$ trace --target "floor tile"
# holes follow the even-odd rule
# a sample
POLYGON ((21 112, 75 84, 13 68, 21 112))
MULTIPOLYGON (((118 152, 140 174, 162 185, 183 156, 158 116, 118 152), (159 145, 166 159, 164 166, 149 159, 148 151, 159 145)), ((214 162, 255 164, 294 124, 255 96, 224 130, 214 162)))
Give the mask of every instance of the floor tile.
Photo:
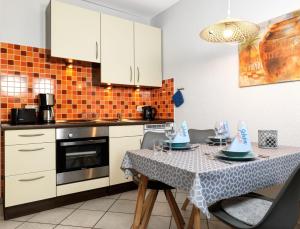
POLYGON ((120 197, 119 198, 119 199, 126 200, 136 200, 137 198, 137 190, 132 190, 134 191, 130 191, 122 193, 120 197))
POLYGON ((12 221, 16 221, 25 222, 27 221, 36 215, 37 214, 30 214, 32 215, 28 215, 24 216, 11 219, 12 221))
POLYGON ((178 204, 180 207, 180 209, 182 205, 186 199, 187 198, 187 194, 185 193, 176 193, 176 195, 175 199, 178 204))
POLYGON ((233 228, 219 221, 208 221, 209 229, 233 229, 233 228))
POLYGON ((183 190, 177 189, 176 188, 176 193, 183 193, 188 194, 188 192, 183 190))
POLYGON ((163 216, 171 216, 171 211, 169 206, 168 203, 155 202, 154 207, 152 213, 152 215, 163 216))
POLYGON ((73 209, 77 209, 85 203, 86 202, 81 202, 77 203, 68 205, 62 206, 64 208, 73 209))
POLYGON ((108 199, 106 198, 111 199, 120 199, 118 198, 122 195, 120 194, 116 194, 114 195, 110 195, 102 197, 103 198, 108 199))
POLYGON ((56 225, 47 224, 33 223, 25 222, 27 223, 25 223, 18 227, 18 229, 53 229, 56 225))
POLYGON ((54 229, 90 229, 86 227, 79 227, 67 226, 63 225, 59 225, 54 229))
POLYGON ((0 224, 0 228, 3 229, 14 229, 18 227, 18 226, 22 224, 22 222, 8 221, 2 221, 1 219, 0 224))
POLYGON ((30 222, 46 223, 53 224, 58 224, 70 214, 73 210, 73 209, 59 208, 57 208, 50 210, 42 212, 41 212, 37 214, 28 221, 30 222))
POLYGON ((79 209, 92 210, 107 211, 112 205, 115 201, 115 199, 111 199, 100 198, 96 199, 90 200, 84 203, 79 209))
MULTIPOLYGON (((201 229, 211 229, 207 227, 207 221, 205 220, 201 220, 201 229)), ((174 218, 172 217, 170 229, 177 229, 177 228, 174 218)), ((184 218, 185 224, 185 226, 186 228, 189 222, 189 218, 184 218)))
MULTIPOLYGON (((192 206, 194 205, 190 204, 189 204, 186 209, 187 210, 183 210, 181 209, 182 205, 179 205, 179 208, 183 217, 185 218, 189 218, 191 214, 192 210, 192 206)), ((204 220, 206 219, 206 217, 201 211, 200 213, 200 218, 204 220)), ((215 220, 217 219, 213 218, 212 214, 211 217, 212 218, 215 220)))
POLYGON ((108 229, 129 229, 131 226, 133 222, 134 216, 134 214, 117 213, 111 212, 107 212, 96 225, 95 228, 108 229))
POLYGON ((109 210, 111 212, 128 213, 134 213, 135 211, 136 201, 126 200, 122 200, 120 199, 116 201, 109 210))
POLYGON ((166 196, 165 195, 163 191, 159 191, 159 193, 158 193, 156 201, 161 202, 167 202, 166 196))
POLYGON ((62 225, 76 226, 87 227, 93 227, 104 214, 106 212, 100 211, 94 211, 84 210, 78 209, 65 219, 61 224, 62 225))
POLYGON ((155 216, 151 216, 149 223, 147 228, 150 229, 168 229, 170 226, 171 217, 155 216))

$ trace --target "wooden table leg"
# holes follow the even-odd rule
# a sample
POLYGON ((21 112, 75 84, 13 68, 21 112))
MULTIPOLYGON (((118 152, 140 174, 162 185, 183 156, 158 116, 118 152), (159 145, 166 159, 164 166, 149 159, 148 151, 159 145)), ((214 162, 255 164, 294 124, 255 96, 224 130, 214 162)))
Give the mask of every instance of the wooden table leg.
POLYGON ((140 223, 141 223, 143 208, 145 197, 148 182, 148 178, 146 176, 142 175, 141 175, 138 189, 138 193, 136 205, 135 212, 134 221, 132 227, 134 229, 139 229, 140 223))
POLYGON ((149 201, 149 203, 146 209, 146 205, 145 208, 145 213, 144 213, 140 227, 142 229, 143 229, 147 228, 151 215, 158 193, 158 190, 152 190, 151 193, 151 197, 149 201))
POLYGON ((194 224, 194 219, 195 209, 194 205, 193 205, 191 214, 188 225, 187 229, 192 229, 194 224))
POLYGON ((192 212, 190 217, 189 222, 187 229, 201 229, 200 212, 199 208, 198 208, 193 205, 192 212))
POLYGON ((188 198, 186 198, 181 208, 182 210, 186 210, 187 207, 189 203, 190 202, 188 198))
POLYGON ((185 223, 180 211, 172 193, 171 190, 164 190, 166 198, 168 202, 171 209, 172 214, 173 216, 178 229, 183 229, 185 223))
POLYGON ((194 218, 194 229, 199 229, 201 228, 200 213, 200 212, 199 208, 195 207, 194 218))

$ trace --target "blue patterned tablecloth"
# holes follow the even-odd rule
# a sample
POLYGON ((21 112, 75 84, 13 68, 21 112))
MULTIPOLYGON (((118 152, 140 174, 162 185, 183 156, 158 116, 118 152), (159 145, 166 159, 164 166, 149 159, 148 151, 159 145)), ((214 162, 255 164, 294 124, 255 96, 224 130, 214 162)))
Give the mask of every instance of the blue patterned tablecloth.
POLYGON ((189 192, 189 197, 190 201, 209 217, 208 206, 220 200, 248 193, 256 190, 285 182, 291 173, 297 166, 300 162, 300 147, 293 147, 281 146, 276 149, 259 149, 257 145, 253 145, 253 150, 258 157, 255 161, 241 162, 235 162, 231 164, 227 164, 217 160, 212 160, 212 157, 207 155, 215 155, 220 151, 221 147, 201 145, 197 148, 190 151, 174 151, 170 154, 162 152, 158 153, 146 149, 129 151, 125 154, 121 168, 125 170, 125 174, 130 175, 132 170, 134 170, 146 176, 150 179, 158 180, 178 189, 182 189, 189 192))

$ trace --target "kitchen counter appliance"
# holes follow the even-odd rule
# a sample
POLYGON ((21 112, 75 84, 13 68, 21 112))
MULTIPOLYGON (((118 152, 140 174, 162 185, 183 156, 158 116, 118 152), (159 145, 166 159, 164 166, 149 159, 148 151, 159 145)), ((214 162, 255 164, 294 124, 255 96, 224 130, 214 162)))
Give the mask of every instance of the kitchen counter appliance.
POLYGON ((56 129, 56 155, 57 185, 59 185, 71 183, 109 176, 109 146, 108 127, 81 127, 77 128, 60 128, 56 129))
POLYGON ((54 107, 55 103, 53 94, 40 94, 38 95, 39 105, 39 121, 42 123, 53 123, 55 122, 54 107))
POLYGON ((37 120, 36 110, 35 109, 17 108, 12 108, 11 111, 11 125, 15 125, 30 124, 35 124, 37 120))
POLYGON ((156 108, 155 108, 151 106, 143 106, 142 109, 143 115, 143 119, 146 120, 154 120, 157 112, 156 108))

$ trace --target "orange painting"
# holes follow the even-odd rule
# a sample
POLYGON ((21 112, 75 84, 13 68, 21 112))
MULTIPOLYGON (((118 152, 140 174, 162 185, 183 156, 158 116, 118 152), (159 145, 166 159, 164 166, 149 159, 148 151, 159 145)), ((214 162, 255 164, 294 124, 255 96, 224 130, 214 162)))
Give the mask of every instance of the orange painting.
POLYGON ((258 85, 278 83, 283 82, 300 80, 300 10, 299 10, 271 20, 261 24, 260 25, 261 30, 258 36, 244 43, 239 45, 239 64, 240 68, 239 71, 240 75, 239 80, 240 87, 244 87, 258 85))

